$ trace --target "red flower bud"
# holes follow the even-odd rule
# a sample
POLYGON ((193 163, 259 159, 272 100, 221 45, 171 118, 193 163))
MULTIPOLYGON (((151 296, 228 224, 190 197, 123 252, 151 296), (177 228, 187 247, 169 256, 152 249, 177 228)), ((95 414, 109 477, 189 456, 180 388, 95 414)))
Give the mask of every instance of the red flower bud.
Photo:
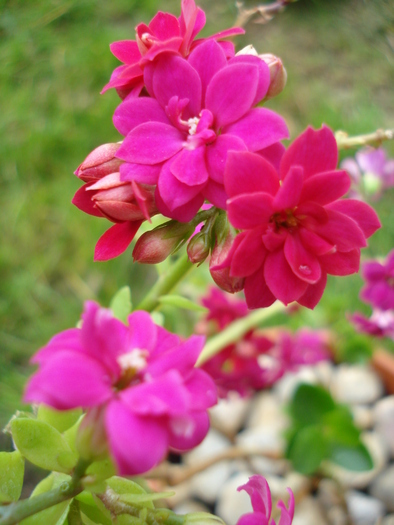
POLYGON ((107 143, 109 144, 104 144, 98 147, 91 152, 77 169, 75 173, 79 178, 85 182, 92 182, 112 173, 119 171, 119 166, 124 162, 114 156, 121 145, 120 143, 107 143))
POLYGON ((209 254, 210 248, 208 235, 204 232, 200 232, 192 237, 189 242, 187 248, 187 253, 190 261, 194 264, 201 263, 205 261, 209 254))
POLYGON ((156 264, 162 262, 178 248, 191 234, 194 228, 186 223, 179 223, 175 221, 169 221, 169 222, 143 234, 138 240, 133 251, 133 257, 134 261, 145 264, 156 264))
POLYGON ((270 72, 270 85, 267 93, 265 99, 269 99, 276 96, 282 92, 286 84, 287 80, 287 73, 280 58, 274 55, 270 54, 260 54, 259 57, 268 65, 270 72))

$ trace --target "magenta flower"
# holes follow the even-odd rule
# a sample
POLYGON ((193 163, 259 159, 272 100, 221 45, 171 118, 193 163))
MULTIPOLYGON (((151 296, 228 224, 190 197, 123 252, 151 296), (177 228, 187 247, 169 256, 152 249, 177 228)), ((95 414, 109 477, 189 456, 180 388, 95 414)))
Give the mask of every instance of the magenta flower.
POLYGON ((204 343, 204 337, 193 336, 183 342, 177 336, 154 324, 148 313, 139 310, 129 316, 127 326, 115 318, 110 310, 105 309, 93 302, 86 302, 82 327, 64 331, 57 335, 33 357, 32 361, 40 367, 30 380, 25 391, 24 401, 34 403, 43 403, 59 410, 82 407, 93 413, 100 411, 103 428, 93 429, 98 433, 102 432, 106 437, 109 449, 121 475, 134 475, 147 471, 160 462, 171 448, 183 451, 195 447, 205 436, 209 427, 208 408, 216 403, 216 388, 208 375, 194 366, 204 343))
POLYGON ((245 278, 245 296, 249 308, 267 307, 277 299, 286 304, 295 301, 309 308, 314 308, 322 296, 326 284, 327 274, 346 275, 359 271, 360 248, 366 246, 366 239, 380 227, 379 219, 371 207, 361 201, 339 198, 347 193, 350 185, 349 177, 345 171, 336 170, 338 152, 335 138, 330 129, 325 126, 316 132, 310 127, 295 140, 282 157, 279 172, 261 156, 248 152, 230 152, 226 166, 225 187, 230 198, 227 202, 229 220, 235 228, 243 231, 237 235, 227 258, 220 267, 230 267, 230 275, 245 278))
POLYGON ((277 158, 281 151, 278 141, 288 135, 285 121, 271 110, 253 107, 266 95, 270 82, 270 75, 268 65, 256 56, 241 55, 228 60, 221 46, 215 40, 207 40, 193 50, 187 60, 173 54, 163 55, 158 63, 146 65, 144 76, 146 86, 151 97, 129 98, 118 107, 114 115, 114 126, 126 137, 116 155, 126 162, 120 167, 121 179, 148 184, 157 184, 156 201, 161 214, 183 222, 190 221, 206 199, 216 206, 225 209, 227 196, 224 187, 224 169, 229 150, 248 151, 267 150, 267 155, 277 158))
POLYGON ((230 295, 223 293, 220 289, 212 287, 209 292, 209 294, 202 298, 201 302, 208 310, 206 321, 210 321, 216 323, 216 331, 220 331, 232 322, 247 315, 248 311, 247 305, 243 299, 237 299, 230 295))
MULTIPOLYGON (((272 502, 270 489, 268 483, 264 477, 260 475, 255 475, 250 477, 248 482, 244 485, 238 487, 237 491, 245 490, 251 498, 253 513, 249 513, 244 515, 238 520, 237 525, 277 525, 273 519, 270 520, 272 508, 272 502)), ((292 491, 288 487, 288 491, 290 496, 288 509, 282 500, 278 502, 277 507, 281 510, 281 514, 278 525, 291 525, 294 515, 294 496, 292 491)))
MULTIPOLYGON (((194 40, 196 36, 205 25, 206 20, 204 11, 196 6, 194 0, 182 0, 181 7, 181 16, 178 18, 169 13, 158 12, 148 25, 141 23, 136 28, 136 41, 129 40, 114 42, 110 47, 112 52, 124 65, 117 67, 114 71, 108 84, 103 88, 102 92, 115 87, 122 99, 130 93, 134 96, 138 96, 144 86, 143 75, 143 69, 146 64, 155 60, 164 53, 170 53, 187 58, 191 50, 208 39, 194 40)), ((243 28, 231 28, 213 35, 209 39, 219 40, 219 44, 228 57, 234 56, 234 46, 231 42, 221 41, 221 39, 244 33, 243 28)))
POLYGON ((366 282, 365 286, 361 289, 360 297, 365 301, 369 303, 374 307, 381 310, 385 310, 394 309, 394 249, 388 255, 385 262, 381 263, 375 260, 365 262, 362 266, 362 274, 366 282))
POLYGON ((349 320, 353 323, 358 331, 377 337, 388 337, 394 340, 394 312, 389 310, 384 311, 377 309, 372 312, 370 319, 358 312, 348 316, 349 320))
POLYGON ((330 358, 330 348, 328 334, 322 331, 316 331, 308 329, 302 329, 292 334, 283 330, 279 334, 277 346, 277 358, 281 361, 284 371, 296 370, 299 365, 309 364, 313 364, 330 358))

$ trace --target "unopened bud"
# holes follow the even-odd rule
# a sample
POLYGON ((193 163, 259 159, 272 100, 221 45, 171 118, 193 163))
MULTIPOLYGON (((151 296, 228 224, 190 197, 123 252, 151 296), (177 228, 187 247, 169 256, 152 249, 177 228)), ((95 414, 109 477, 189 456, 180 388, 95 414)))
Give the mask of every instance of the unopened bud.
POLYGON ((254 47, 253 45, 249 44, 242 49, 238 51, 235 55, 235 56, 246 55, 258 56, 258 52, 257 51, 254 47))
POLYGON ((83 459, 92 460, 100 459, 106 454, 108 449, 104 421, 105 412, 102 407, 95 407, 89 410, 83 419, 78 429, 76 437, 76 447, 79 454, 83 459))
POLYGON ((270 54, 260 54, 259 57, 268 65, 270 72, 270 85, 267 93, 265 99, 269 99, 276 96, 282 92, 286 84, 287 80, 287 73, 280 58, 274 55, 270 54))
POLYGON ((180 223, 176 221, 170 221, 164 225, 156 228, 143 234, 138 240, 133 251, 133 257, 134 261, 145 264, 156 264, 162 262, 170 255, 191 235, 193 227, 186 223, 180 223))
POLYGON ((122 144, 119 143, 107 143, 109 144, 104 144, 98 147, 91 152, 77 169, 75 173, 80 179, 86 182, 89 182, 100 179, 105 176, 118 171, 120 166, 123 162, 115 157, 116 153, 122 144))
POLYGON ((209 254, 210 248, 208 235, 204 232, 200 232, 192 237, 188 244, 187 249, 187 253, 190 261, 194 264, 201 263, 205 261, 209 254))

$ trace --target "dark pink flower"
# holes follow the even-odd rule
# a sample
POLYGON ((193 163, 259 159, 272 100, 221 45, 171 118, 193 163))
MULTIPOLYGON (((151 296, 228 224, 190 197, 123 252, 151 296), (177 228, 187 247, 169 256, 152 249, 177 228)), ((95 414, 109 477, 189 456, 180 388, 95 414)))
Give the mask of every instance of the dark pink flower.
POLYGON ((201 302, 208 310, 206 320, 215 322, 216 326, 216 331, 220 331, 232 322, 247 315, 248 311, 247 305, 243 299, 237 299, 230 295, 224 293, 217 288, 212 287, 207 295, 202 298, 201 302))
POLYGON ((338 153, 335 138, 330 129, 324 126, 318 131, 309 128, 293 142, 282 157, 278 171, 261 156, 248 152, 229 152, 225 176, 225 188, 230 198, 227 202, 228 216, 233 226, 242 232, 237 235, 227 258, 219 267, 229 267, 231 276, 245 278, 245 295, 249 308, 267 307, 277 299, 286 304, 295 301, 309 308, 314 308, 322 296, 326 283, 327 274, 346 275, 359 271, 360 248, 366 246, 366 239, 380 227, 379 219, 371 207, 361 201, 339 198, 347 193, 350 185, 349 177, 345 171, 336 170, 338 153))
MULTIPOLYGON (((194 0, 182 0, 181 7, 181 16, 178 18, 169 13, 158 12, 148 25, 141 23, 136 28, 136 41, 129 40, 114 42, 110 47, 112 52, 124 65, 117 67, 114 71, 108 84, 103 88, 102 93, 111 88, 116 88, 121 98, 125 98, 129 93, 137 97, 144 86, 143 75, 143 69, 146 64, 155 60, 164 53, 171 53, 183 57, 187 57, 192 49, 208 39, 194 39, 205 25, 205 12, 196 6, 194 0)), ((228 37, 244 33, 243 28, 231 28, 213 35, 209 39, 218 40, 225 54, 230 57, 234 56, 234 45, 230 42, 221 40, 228 37)))
POLYGON ((361 289, 360 297, 365 301, 369 303, 375 308, 382 310, 394 309, 394 249, 388 255, 385 262, 381 263, 375 260, 367 261, 362 264, 362 274, 366 282, 365 286, 361 289))
POLYGON ((224 189, 224 169, 229 150, 254 151, 268 150, 268 154, 277 160, 282 147, 275 147, 279 140, 286 137, 288 133, 284 120, 272 111, 264 108, 252 108, 266 95, 270 82, 269 67, 259 57, 243 55, 228 60, 221 46, 215 40, 207 40, 193 50, 187 60, 173 54, 164 54, 158 62, 145 67, 144 79, 150 97, 129 98, 120 105, 114 113, 114 126, 126 137, 116 155, 126 162, 120 166, 121 179, 149 184, 157 184, 156 201, 161 214, 183 222, 190 221, 206 199, 217 207, 225 208, 227 195, 224 189))
MULTIPOLYGON (((268 483, 264 477, 260 475, 253 475, 245 485, 238 487, 237 491, 245 490, 251 498, 253 513, 244 514, 238 521, 236 525, 276 525, 275 521, 271 519, 272 502, 270 489, 268 483)), ((294 496, 292 491, 288 487, 288 491, 290 496, 288 508, 287 509, 283 501, 278 502, 277 507, 281 510, 281 514, 278 525, 291 525, 294 515, 294 496)))
POLYGON ((102 421, 103 428, 93 429, 98 433, 102 432, 106 437, 110 452, 117 465, 119 473, 123 475, 133 475, 145 472, 160 462, 170 449, 185 450, 195 447, 205 436, 209 427, 208 408, 216 403, 216 388, 208 375, 194 366, 204 343, 204 337, 193 336, 183 342, 177 336, 154 324, 149 314, 140 310, 129 316, 127 325, 114 318, 112 312, 93 302, 86 302, 82 327, 64 331, 57 335, 33 357, 32 362, 39 365, 39 369, 30 380, 25 391, 24 401, 31 403, 43 403, 59 410, 82 407, 88 410, 87 418, 93 410, 96 421, 102 421), (96 418, 97 410, 102 415, 96 418))
POLYGON ((368 318, 362 314, 357 312, 348 316, 349 320, 353 323, 358 331, 377 337, 388 337, 394 340, 394 312, 389 310, 384 311, 377 309, 372 312, 371 318, 368 318))

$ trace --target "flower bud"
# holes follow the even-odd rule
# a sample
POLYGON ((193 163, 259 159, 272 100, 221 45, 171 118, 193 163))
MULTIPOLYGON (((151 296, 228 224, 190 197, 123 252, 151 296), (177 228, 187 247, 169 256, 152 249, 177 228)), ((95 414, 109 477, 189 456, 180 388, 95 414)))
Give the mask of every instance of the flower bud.
POLYGON ((229 255, 235 236, 230 227, 225 213, 221 213, 216 220, 214 227, 215 244, 212 253, 209 266, 211 275, 215 283, 223 290, 230 293, 235 293, 243 289, 244 283, 244 278, 230 276, 230 267, 223 267, 222 265, 229 255))
POLYGON ((191 235, 193 228, 187 223, 180 223, 176 221, 169 221, 169 222, 143 234, 138 240, 133 251, 133 257, 134 261, 145 264, 156 264, 162 262, 170 255, 191 235))
POLYGON ((103 405, 90 409, 82 420, 77 432, 76 439, 76 447, 79 454, 83 459, 90 460, 94 460, 102 458, 106 454, 108 449, 107 445, 107 441, 104 423, 105 410, 103 409, 104 405, 103 405))
POLYGON ((209 254, 210 248, 208 235, 204 232, 200 232, 192 237, 189 242, 187 248, 187 253, 190 261, 194 264, 201 263, 205 261, 209 254))
POLYGON ((105 176, 115 172, 119 171, 119 166, 124 162, 114 156, 120 147, 121 143, 107 143, 109 144, 104 144, 98 147, 91 152, 77 169, 74 174, 85 182, 89 182, 100 179, 105 176))
POLYGON ((265 99, 269 99, 276 96, 282 92, 286 84, 287 80, 287 73, 280 58, 274 55, 270 54, 260 54, 259 57, 268 65, 270 72, 270 85, 267 93, 265 99))

